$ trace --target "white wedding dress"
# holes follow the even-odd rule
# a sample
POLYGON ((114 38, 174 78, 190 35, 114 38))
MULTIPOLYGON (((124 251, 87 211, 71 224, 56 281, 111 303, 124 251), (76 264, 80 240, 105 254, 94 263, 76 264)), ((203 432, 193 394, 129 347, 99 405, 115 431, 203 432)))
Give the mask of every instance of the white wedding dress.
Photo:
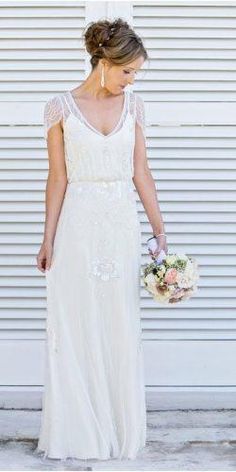
POLYGON ((45 386, 43 394, 42 415, 37 452, 44 452, 44 457, 65 459, 70 458, 87 459, 134 458, 146 442, 146 411, 142 344, 141 340, 140 301, 141 233, 133 182, 133 155, 135 140, 135 122, 141 127, 145 139, 145 119, 143 99, 134 92, 125 90, 122 114, 116 127, 107 136, 96 130, 85 118, 70 91, 55 96, 45 104, 45 138, 50 127, 63 118, 65 158, 68 182, 55 234, 52 264, 46 273, 47 303, 47 322, 45 350, 45 386))

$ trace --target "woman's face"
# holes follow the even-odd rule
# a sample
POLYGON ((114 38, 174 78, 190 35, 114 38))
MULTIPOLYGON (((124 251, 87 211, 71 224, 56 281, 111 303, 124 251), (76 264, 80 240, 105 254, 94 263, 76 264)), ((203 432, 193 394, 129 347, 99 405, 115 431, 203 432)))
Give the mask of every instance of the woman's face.
POLYGON ((102 61, 101 66, 103 62, 105 66, 104 72, 105 86, 109 92, 115 94, 119 94, 130 84, 134 84, 135 77, 138 72, 141 68, 145 60, 142 55, 133 61, 125 65, 111 65, 106 61, 102 61))

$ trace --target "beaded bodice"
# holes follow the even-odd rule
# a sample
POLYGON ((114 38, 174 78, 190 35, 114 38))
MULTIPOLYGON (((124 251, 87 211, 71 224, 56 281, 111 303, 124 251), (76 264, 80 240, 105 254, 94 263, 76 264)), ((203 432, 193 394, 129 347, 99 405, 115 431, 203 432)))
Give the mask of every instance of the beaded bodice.
POLYGON ((144 104, 142 98, 134 92, 125 90, 124 95, 123 109, 118 122, 114 129, 106 136, 94 128, 86 119, 77 105, 70 91, 64 93, 53 97, 46 103, 44 113, 44 123, 45 139, 47 139, 47 133, 50 127, 61 121, 63 126, 65 158, 68 182, 85 181, 92 181, 131 180, 134 174, 133 158, 135 142, 135 126, 136 122, 141 127, 145 140, 145 119, 144 104))

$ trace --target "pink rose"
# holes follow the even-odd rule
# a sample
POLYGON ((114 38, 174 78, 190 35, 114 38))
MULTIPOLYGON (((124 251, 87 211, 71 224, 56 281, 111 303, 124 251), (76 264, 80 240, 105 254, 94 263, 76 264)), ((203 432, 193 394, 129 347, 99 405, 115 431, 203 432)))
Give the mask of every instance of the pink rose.
POLYGON ((174 284, 176 282, 177 276, 177 269, 175 268, 171 268, 169 269, 168 269, 165 275, 165 278, 164 279, 167 284, 174 284))

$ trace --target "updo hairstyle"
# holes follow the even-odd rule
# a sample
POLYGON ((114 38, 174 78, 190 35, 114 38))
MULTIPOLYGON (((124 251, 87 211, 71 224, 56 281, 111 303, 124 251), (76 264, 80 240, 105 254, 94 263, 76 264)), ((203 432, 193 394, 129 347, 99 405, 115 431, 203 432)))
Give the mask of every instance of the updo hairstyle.
POLYGON ((124 65, 131 62, 140 56, 144 56, 144 60, 148 59, 148 55, 141 38, 134 31, 127 22, 121 18, 117 18, 113 22, 106 19, 92 22, 87 25, 83 35, 87 52, 91 55, 90 62, 93 70, 97 65, 100 58, 104 58, 115 65, 124 65))

